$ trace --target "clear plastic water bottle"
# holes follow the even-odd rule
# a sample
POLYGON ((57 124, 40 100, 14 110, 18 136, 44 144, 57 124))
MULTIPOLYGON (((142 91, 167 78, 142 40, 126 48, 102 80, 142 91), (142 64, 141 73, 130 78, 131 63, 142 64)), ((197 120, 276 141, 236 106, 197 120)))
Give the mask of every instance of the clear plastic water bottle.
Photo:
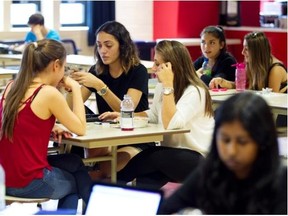
POLYGON ((206 76, 211 76, 211 68, 208 63, 209 61, 209 59, 205 58, 203 64, 202 63, 203 74, 208 75, 206 76))
POLYGON ((132 100, 130 96, 128 95, 124 95, 124 98, 122 102, 121 103, 121 123, 120 121, 121 130, 126 131, 130 131, 134 129, 133 121, 134 115, 134 105, 132 100))
POLYGON ((243 63, 238 63, 234 66, 236 66, 235 79, 236 91, 244 91, 246 88, 246 73, 245 64, 243 63))
POLYGON ((5 185, 5 172, 1 164, 0 165, 0 210, 1 212, 4 208, 5 210, 5 192, 6 194, 5 185))

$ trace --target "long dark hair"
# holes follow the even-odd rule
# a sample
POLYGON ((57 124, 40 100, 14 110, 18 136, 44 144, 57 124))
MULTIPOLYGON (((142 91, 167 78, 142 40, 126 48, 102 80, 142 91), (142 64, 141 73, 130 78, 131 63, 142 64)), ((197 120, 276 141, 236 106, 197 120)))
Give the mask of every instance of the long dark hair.
MULTIPOLYGON (((219 61, 218 60, 222 58, 222 56, 228 53, 228 49, 227 45, 226 38, 224 30, 221 26, 208 26, 204 28, 201 33, 200 36, 201 38, 203 35, 204 34, 211 34, 211 35, 219 40, 220 44, 223 43, 224 45, 216 59, 216 61, 213 67, 213 71, 220 66, 218 65, 222 63, 219 61)), ((229 54, 232 56, 233 56, 230 52, 229 54)))
POLYGON ((64 64, 66 57, 66 51, 62 43, 55 40, 44 39, 37 42, 33 42, 27 45, 24 51, 21 63, 20 69, 15 80, 11 85, 11 88, 7 95, 5 99, 5 105, 3 109, 2 122, 1 128, 0 137, 5 136, 9 138, 12 142, 13 134, 14 124, 18 114, 19 109, 23 103, 23 99, 25 94, 32 82, 34 78, 48 66, 50 62, 59 59, 60 63, 64 64))
MULTIPOLYGON (((132 40, 128 31, 125 27, 125 26, 118 22, 114 21, 109 21, 107 22, 106 22, 102 25, 96 30, 96 37, 100 32, 104 32, 111 35, 115 37, 115 39, 119 42, 120 50, 120 58, 121 64, 125 73, 126 73, 134 66, 139 64, 140 63, 140 59, 138 54, 138 50, 136 46, 132 40)), ((104 69, 109 67, 110 66, 104 64, 98 52, 98 47, 96 41, 95 43, 94 54, 96 58, 97 62, 96 63, 96 70, 100 75, 104 70, 104 69)))
POLYGON ((214 35, 212 36, 216 38, 219 39, 220 43, 224 43, 224 45, 220 52, 220 55, 224 53, 226 53, 227 49, 226 37, 225 36, 224 29, 220 26, 208 26, 204 28, 200 34, 200 37, 202 37, 202 35, 207 33, 208 34, 214 35))
POLYGON ((203 193, 203 197, 199 198, 199 205, 207 214, 211 213, 232 214, 237 204, 237 199, 239 191, 239 182, 232 171, 228 170, 224 164, 220 159, 216 145, 216 135, 218 130, 223 124, 235 121, 239 121, 259 147, 259 152, 251 170, 251 174, 245 181, 249 182, 245 190, 240 192, 245 194, 245 199, 247 202, 246 209, 240 209, 247 214, 256 214, 254 213, 269 214, 270 203, 273 198, 272 190, 273 186, 272 182, 275 180, 278 169, 280 165, 278 150, 277 134, 273 117, 270 108, 262 97, 253 93, 246 92, 237 94, 233 96, 223 103, 221 107, 216 111, 215 122, 215 127, 212 142, 211 149, 205 161, 202 165, 202 169, 200 181, 200 189, 203 193))

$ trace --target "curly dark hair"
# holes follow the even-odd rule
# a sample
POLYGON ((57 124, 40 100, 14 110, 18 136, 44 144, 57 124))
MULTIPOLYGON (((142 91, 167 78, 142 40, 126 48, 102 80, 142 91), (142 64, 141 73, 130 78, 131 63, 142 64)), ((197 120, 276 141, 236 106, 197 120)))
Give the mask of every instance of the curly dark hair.
MULTIPOLYGON (((104 32, 111 35, 115 37, 115 39, 119 42, 120 48, 120 58, 123 69, 126 74, 132 67, 137 65, 140 64, 140 60, 138 52, 138 50, 135 44, 132 40, 130 34, 123 24, 120 23, 115 21, 107 21, 97 29, 95 34, 97 38, 98 33, 103 32, 104 32)), ((101 73, 105 70, 104 69, 109 67, 110 66, 104 64, 98 52, 98 49, 97 44, 95 41, 94 55, 97 61, 96 65, 96 69, 97 73, 101 73)))

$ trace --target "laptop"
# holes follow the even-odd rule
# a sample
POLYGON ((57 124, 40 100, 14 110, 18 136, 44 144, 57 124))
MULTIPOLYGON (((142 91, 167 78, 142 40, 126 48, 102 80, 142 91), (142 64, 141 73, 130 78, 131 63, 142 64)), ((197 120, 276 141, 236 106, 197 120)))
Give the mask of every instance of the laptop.
POLYGON ((88 113, 90 114, 86 114, 86 122, 100 122, 102 121, 98 118, 99 116, 99 114, 92 114, 88 113))
POLYGON ((85 213, 85 215, 134 215, 156 215, 160 206, 161 202, 163 198, 163 192, 160 190, 135 187, 132 186, 115 184, 111 183, 97 182, 92 187, 90 196, 85 213))

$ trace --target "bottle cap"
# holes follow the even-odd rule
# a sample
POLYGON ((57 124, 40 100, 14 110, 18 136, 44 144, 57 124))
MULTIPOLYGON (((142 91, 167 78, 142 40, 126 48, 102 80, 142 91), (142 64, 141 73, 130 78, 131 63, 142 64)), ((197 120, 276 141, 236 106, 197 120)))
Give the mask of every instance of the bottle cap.
POLYGON ((246 65, 244 62, 242 63, 237 63, 232 65, 230 65, 234 67, 235 65, 237 69, 244 69, 246 65))

